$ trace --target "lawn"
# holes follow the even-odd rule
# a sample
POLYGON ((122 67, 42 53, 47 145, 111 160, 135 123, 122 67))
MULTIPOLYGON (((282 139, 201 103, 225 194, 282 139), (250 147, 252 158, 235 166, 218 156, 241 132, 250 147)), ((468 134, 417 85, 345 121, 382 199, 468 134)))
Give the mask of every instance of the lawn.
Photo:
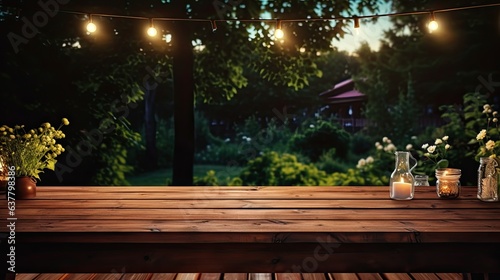
MULTIPOLYGON (((172 178, 172 168, 168 168, 166 169, 160 169, 150 172, 142 173, 129 176, 127 179, 132 186, 157 186, 168 185, 172 178)), ((220 182, 226 182, 226 178, 231 177, 231 178, 239 176, 239 175, 243 167, 233 167, 222 165, 195 165, 193 171, 195 177, 202 177, 206 175, 209 170, 214 170, 219 181, 220 182)))

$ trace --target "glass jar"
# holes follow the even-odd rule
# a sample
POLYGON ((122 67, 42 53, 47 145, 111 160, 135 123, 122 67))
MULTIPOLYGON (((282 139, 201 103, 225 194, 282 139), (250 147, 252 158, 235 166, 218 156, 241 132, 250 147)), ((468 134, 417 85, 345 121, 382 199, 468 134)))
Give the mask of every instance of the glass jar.
POLYGON ((417 162, 415 158, 408 152, 402 151, 395 151, 396 160, 395 169, 392 173, 390 179, 390 198, 397 200, 409 200, 413 199, 414 193, 414 178, 411 172, 416 166, 417 162), (415 162, 413 166, 410 167, 410 158, 415 162))
POLYGON ((460 184, 461 171, 460 169, 448 168, 440 168, 435 171, 437 181, 436 182, 436 190, 438 197, 443 198, 456 198, 460 195, 461 182, 460 184))
POLYGON ((427 175, 416 175, 414 176, 415 180, 414 186, 430 186, 427 175))
POLYGON ((499 191, 499 187, 498 183, 499 176, 498 163, 495 159, 487 157, 481 157, 478 172, 478 189, 477 198, 483 201, 492 202, 500 200, 498 196, 499 191))

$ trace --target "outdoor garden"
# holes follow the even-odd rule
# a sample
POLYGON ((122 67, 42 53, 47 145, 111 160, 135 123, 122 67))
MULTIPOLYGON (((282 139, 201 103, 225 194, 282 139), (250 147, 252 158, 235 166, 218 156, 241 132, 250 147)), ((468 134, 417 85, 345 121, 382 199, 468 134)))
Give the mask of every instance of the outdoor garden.
POLYGON ((402 1, 359 1, 358 5, 313 1, 257 1, 251 4, 243 1, 221 2, 176 1, 108 2, 65 3, 55 1, 44 3, 20 3, 0 1, 2 48, 0 72, 2 109, 0 127, 3 157, 7 155, 6 143, 16 141, 25 147, 42 141, 51 142, 51 153, 44 151, 36 160, 46 157, 35 173, 39 185, 125 185, 292 186, 388 185, 395 163, 395 151, 409 151, 419 162, 412 174, 428 175, 430 183, 434 184, 436 167, 461 168, 461 185, 477 185, 477 172, 480 157, 496 157, 500 151, 500 134, 498 122, 500 108, 499 29, 500 8, 491 1, 478 1, 481 7, 434 13, 440 27, 432 32, 428 30, 429 15, 409 11, 436 11, 470 5, 464 1, 421 1, 417 3, 402 1), (355 88, 365 95, 359 115, 366 121, 364 126, 355 128, 342 124, 337 106, 319 95, 346 79, 354 79, 355 88), (353 15, 379 15, 385 8, 399 15, 386 17, 388 25, 381 25, 382 17, 365 17, 360 26, 379 31, 378 46, 359 37, 359 45, 350 52, 341 45, 343 38, 353 32, 353 15), (229 19, 283 18, 284 39, 274 38, 275 21, 233 21, 229 19), (139 18, 168 18, 153 23, 160 34, 148 37, 144 31, 153 21, 133 20, 139 18), (347 18, 342 20, 294 22, 307 18, 347 18), (209 22, 175 21, 179 18, 204 18, 209 22), (97 31, 84 30, 88 21, 97 23, 97 31), (45 10, 45 20, 36 14, 45 10))

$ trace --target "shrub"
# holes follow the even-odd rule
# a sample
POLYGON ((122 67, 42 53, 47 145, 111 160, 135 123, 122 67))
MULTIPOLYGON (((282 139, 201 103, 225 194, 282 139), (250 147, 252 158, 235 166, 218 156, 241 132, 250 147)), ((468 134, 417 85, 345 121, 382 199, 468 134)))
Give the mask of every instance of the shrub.
POLYGON ((273 151, 264 153, 264 154, 250 161, 246 167, 242 172, 240 178, 245 185, 268 185, 272 186, 315 185, 326 185, 327 174, 325 172, 318 169, 312 164, 307 165, 299 162, 295 156, 286 153, 281 155, 276 152, 273 151))
POLYGON ((318 120, 314 123, 311 123, 302 133, 298 132, 292 137, 290 142, 292 149, 309 157, 314 162, 318 160, 322 154, 335 147, 335 155, 342 159, 346 159, 348 154, 349 147, 350 135, 337 124, 330 121, 318 120))

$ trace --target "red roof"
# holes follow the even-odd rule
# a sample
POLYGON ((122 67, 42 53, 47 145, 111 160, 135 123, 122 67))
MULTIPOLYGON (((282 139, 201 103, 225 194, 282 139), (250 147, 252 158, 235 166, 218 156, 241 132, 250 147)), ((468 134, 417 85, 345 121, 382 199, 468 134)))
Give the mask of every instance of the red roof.
POLYGON ((345 92, 332 97, 327 98, 330 104, 331 103, 342 103, 354 101, 360 101, 365 99, 365 95, 362 93, 356 90, 350 90, 352 91, 345 92))

